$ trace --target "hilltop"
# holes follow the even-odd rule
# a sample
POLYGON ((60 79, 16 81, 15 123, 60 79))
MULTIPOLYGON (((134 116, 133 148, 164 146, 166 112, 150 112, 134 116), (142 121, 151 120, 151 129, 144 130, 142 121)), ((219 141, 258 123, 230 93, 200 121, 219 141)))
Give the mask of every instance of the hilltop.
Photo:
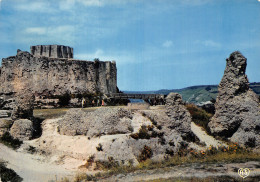
MULTIPOLYGON (((180 89, 163 89, 156 91, 124 91, 125 93, 129 93, 152 94, 162 94, 167 95, 171 92, 173 92, 181 94, 184 101, 197 104, 199 103, 208 101, 212 99, 216 99, 216 97, 218 93, 218 85, 198 85, 196 86, 192 86, 180 89)), ((260 96, 260 82, 252 82, 254 83, 250 83, 250 87, 254 92, 260 96)))

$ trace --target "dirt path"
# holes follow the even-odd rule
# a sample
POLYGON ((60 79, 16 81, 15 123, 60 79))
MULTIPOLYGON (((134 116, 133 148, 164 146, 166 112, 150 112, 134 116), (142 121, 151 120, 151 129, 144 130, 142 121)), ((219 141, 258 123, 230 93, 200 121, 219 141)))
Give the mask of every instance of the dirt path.
POLYGON ((218 148, 220 146, 226 146, 226 147, 228 146, 224 143, 207 134, 200 126, 198 126, 193 122, 191 122, 191 129, 194 134, 199 138, 201 142, 204 142, 207 146, 208 147, 210 146, 218 148))
POLYGON ((65 169, 60 166, 52 164, 46 161, 45 161, 43 157, 37 155, 33 155, 21 152, 18 152, 11 149, 2 144, 0 144, 0 159, 5 160, 3 161, 8 161, 7 166, 9 168, 13 169, 19 176, 23 178, 25 182, 45 181, 54 180, 57 178, 60 179, 65 176, 72 177, 74 173, 70 170, 65 169))

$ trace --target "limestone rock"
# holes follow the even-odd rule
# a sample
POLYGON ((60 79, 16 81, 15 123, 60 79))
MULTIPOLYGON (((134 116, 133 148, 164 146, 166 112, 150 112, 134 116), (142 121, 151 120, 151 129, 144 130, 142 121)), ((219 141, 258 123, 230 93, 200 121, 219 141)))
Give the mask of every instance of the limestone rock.
POLYGON ((34 131, 33 124, 33 122, 27 119, 21 119, 14 121, 14 122, 11 128, 10 132, 11 136, 20 140, 28 140, 32 139, 34 131))
POLYGON ((101 108, 97 110, 88 114, 88 121, 89 127, 88 136, 89 136, 110 135, 115 134, 130 133, 131 127, 131 121, 132 115, 130 111, 122 108, 101 108))
POLYGON ((33 110, 34 96, 31 92, 31 91, 26 90, 24 91, 25 90, 21 91, 15 95, 15 102, 11 117, 15 120, 16 119, 22 118, 23 119, 28 119, 33 117, 33 110))
POLYGON ((86 135, 91 137, 96 136, 115 134, 125 133, 129 133, 131 129, 131 120, 132 115, 131 115, 130 111, 120 108, 100 108, 93 112, 86 113, 80 109, 70 109, 59 123, 59 130, 61 134, 74 136, 75 135, 86 135))
POLYGON ((13 123, 14 122, 10 119, 12 118, 0 118, 0 138, 4 133, 9 131, 13 123))
POLYGON ((260 118, 259 99, 257 95, 249 88, 249 84, 248 79, 245 73, 246 70, 247 60, 240 52, 233 52, 227 60, 224 75, 219 85, 218 94, 215 105, 216 110, 215 114, 211 120, 209 124, 210 129, 212 134, 225 137, 231 137, 231 141, 236 142, 242 145, 249 146, 260 146, 260 118))
POLYGON ((10 99, 3 100, 2 104, 0 104, 0 108, 4 110, 13 110, 15 103, 13 102, 15 102, 14 98, 8 98, 10 99))
POLYGON ((191 133, 191 116, 189 112, 186 108, 182 100, 182 98, 180 94, 176 93, 170 93, 166 98, 166 113, 170 119, 171 123, 171 128, 176 130, 182 134, 183 136, 191 133))
MULTIPOLYGON (((146 154, 142 154, 143 150, 148 148, 153 154, 149 156, 153 161, 158 161, 162 160, 166 157, 175 155, 177 153, 182 149, 187 147, 188 145, 187 135, 189 135, 191 131, 190 126, 191 118, 183 103, 179 94, 169 94, 166 108, 155 109, 147 110, 147 107, 143 110, 139 109, 132 112, 130 110, 123 108, 113 108, 103 107, 91 112, 85 112, 81 109, 70 109, 62 119, 50 121, 46 120, 45 123, 50 122, 52 126, 58 126, 58 132, 62 135, 68 135, 66 138, 71 142, 67 145, 68 151, 69 155, 75 156, 79 151, 71 151, 74 144, 70 139, 87 142, 84 150, 88 150, 87 155, 82 151, 80 153, 80 157, 84 157, 95 156, 95 161, 106 161, 110 162, 113 160, 126 165, 132 162, 133 165, 137 165, 139 162, 146 154), (70 137, 76 135, 84 135, 86 136, 70 137)), ((47 141, 45 142, 40 142, 42 147, 54 145, 56 149, 57 144, 53 140, 49 140, 50 136, 46 136, 40 141, 47 141)), ((43 135, 44 137, 45 130, 50 127, 43 127, 43 135)), ((63 137, 55 134, 53 137, 63 137)), ((77 144, 75 143, 75 149, 77 144)))
POLYGON ((10 117, 11 113, 11 111, 9 110, 0 110, 0 118, 6 118, 10 117))
MULTIPOLYGON (((146 126, 153 126, 152 131, 147 131, 147 133, 151 137, 146 139, 143 138, 135 139, 128 135, 124 135, 116 137, 109 142, 101 143, 103 150, 96 153, 96 160, 100 160, 107 161, 109 157, 119 162, 124 161, 125 164, 128 164, 129 161, 132 161, 134 165, 139 164, 138 160, 141 153, 145 146, 147 146, 151 149, 152 153, 151 159, 155 161, 163 160, 165 156, 170 155, 176 154, 179 150, 187 144, 183 139, 180 133, 174 129, 168 128, 169 124, 169 117, 165 114, 165 110, 146 110, 141 112, 140 116, 138 112, 134 113, 132 124, 133 125, 134 120, 144 120, 148 118, 151 120, 150 124, 143 125, 139 128, 146 126)), ((139 131, 134 133, 138 133, 140 130, 139 131)))
POLYGON ((59 123, 58 130, 60 133, 60 134, 72 136, 79 135, 86 135, 88 130, 88 126, 86 125, 85 118, 87 118, 87 113, 86 113, 80 109, 69 109, 62 119, 59 123))
POLYGON ((12 56, 7 58, 3 58, 2 63, 0 81, 1 85, 0 90, 0 95, 12 95, 19 92, 16 90, 18 90, 25 85, 36 96, 48 97, 55 96, 62 96, 67 93, 72 94, 94 93, 99 92, 106 94, 112 93, 116 93, 117 81, 117 70, 115 62, 105 61, 95 61, 97 62, 90 61, 76 60, 65 58, 54 58, 42 56, 39 57, 29 53, 30 52, 19 51, 16 56, 12 56))

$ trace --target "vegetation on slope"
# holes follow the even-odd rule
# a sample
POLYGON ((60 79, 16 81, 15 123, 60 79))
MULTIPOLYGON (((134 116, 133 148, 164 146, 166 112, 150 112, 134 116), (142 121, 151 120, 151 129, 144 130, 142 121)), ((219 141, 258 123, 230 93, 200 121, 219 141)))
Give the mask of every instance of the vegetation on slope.
MULTIPOLYGON (((131 173, 135 171, 156 169, 161 168, 165 168, 166 171, 168 167, 171 167, 181 165, 185 165, 201 163, 206 164, 219 163, 217 164, 224 163, 236 163, 252 161, 260 161, 260 153, 254 153, 247 149, 241 147, 236 143, 230 143, 228 147, 222 147, 218 148, 210 147, 204 151, 195 151, 191 149, 187 150, 188 149, 183 149, 176 154, 172 156, 166 155, 164 160, 159 162, 152 161, 148 157, 146 161, 140 162, 138 166, 134 167, 130 161, 127 165, 121 165, 117 162, 111 159, 109 162, 98 162, 98 166, 97 170, 102 170, 106 172, 98 173, 94 175, 80 174, 76 175, 74 181, 78 182, 86 180, 87 181, 93 181, 102 179, 110 177, 114 175, 131 173)), ((91 164, 93 164, 93 160, 91 164)), ((86 166, 90 167, 89 165, 86 166)))
POLYGON ((19 148, 23 142, 17 139, 15 139, 11 136, 9 132, 5 132, 3 135, 3 136, 0 137, 0 143, 2 143, 7 146, 12 148, 15 149, 19 148))
POLYGON ((210 128, 209 130, 208 124, 210 120, 210 119, 213 115, 209 113, 208 113, 204 110, 201 108, 200 108, 193 104, 187 104, 185 105, 189 112, 190 112, 192 119, 193 122, 198 125, 204 128, 207 133, 210 133, 210 128))
POLYGON ((7 168, 5 163, 2 161, 0 161, 0 178, 2 182, 10 182, 8 181, 15 182, 20 182, 24 180, 20 177, 20 176, 16 174, 14 170, 10 169, 7 168))
MULTIPOLYGON (((135 92, 129 91, 124 93, 134 93, 139 94, 137 93, 150 94, 162 94, 167 95, 171 92, 173 92, 181 94, 184 101, 191 103, 195 103, 195 104, 203 102, 209 101, 212 99, 216 99, 218 91, 218 86, 216 85, 201 85, 197 86, 193 86, 181 89, 177 89, 167 90, 167 89, 155 91, 139 92, 135 92)), ((260 82, 252 82, 254 83, 250 83, 250 88, 256 93, 260 96, 260 82)))

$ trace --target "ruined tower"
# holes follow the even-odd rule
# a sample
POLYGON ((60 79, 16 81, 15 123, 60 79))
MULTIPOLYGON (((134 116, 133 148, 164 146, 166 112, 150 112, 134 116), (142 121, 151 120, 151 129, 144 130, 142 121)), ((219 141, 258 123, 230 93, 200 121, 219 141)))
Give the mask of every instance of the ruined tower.
POLYGON ((73 57, 73 48, 69 47, 70 46, 56 45, 35 45, 37 46, 32 46, 30 47, 31 53, 33 56, 38 57, 43 56, 53 58, 67 58, 72 59, 73 57))

